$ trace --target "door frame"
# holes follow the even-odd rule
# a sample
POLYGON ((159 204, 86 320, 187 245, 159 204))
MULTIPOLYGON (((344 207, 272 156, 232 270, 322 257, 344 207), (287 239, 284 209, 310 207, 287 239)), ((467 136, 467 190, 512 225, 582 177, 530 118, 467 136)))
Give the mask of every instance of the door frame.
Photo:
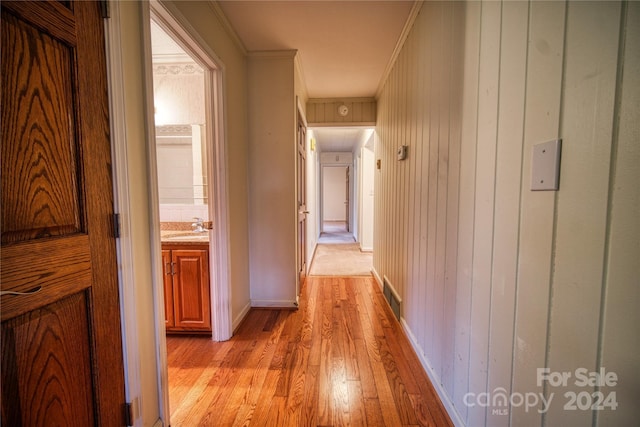
POLYGON ((307 133, 308 129, 303 107, 300 98, 296 96, 296 105, 297 109, 296 122, 296 271, 296 304, 298 304, 302 284, 309 272, 309 265, 307 262, 307 245, 308 237, 306 221, 309 213, 307 196, 308 194, 307 169, 307 159, 309 155, 307 142, 308 138, 307 133), (298 205, 298 197, 301 191, 305 202, 302 206, 298 205), (304 128, 303 135, 304 141, 300 141, 300 127, 304 128), (299 152, 301 148, 304 154, 301 168, 300 156, 299 152), (302 214, 304 217, 304 226, 300 225, 300 220, 302 214), (302 240, 299 234, 303 233, 302 240))
MULTIPOLYGON (((325 203, 324 198, 324 180, 325 168, 345 168, 352 176, 353 164, 353 158, 351 162, 346 162, 324 163, 320 162, 319 185, 319 202, 319 228, 321 233, 324 232, 324 224, 325 220, 324 215, 324 207, 325 203)), ((349 184, 348 193, 346 197, 350 202, 353 195, 353 179, 349 184)), ((354 226, 347 222, 347 231, 353 234, 351 230, 354 226)), ((350 215, 347 221, 352 220, 352 215, 350 215)), ((350 205, 349 209, 351 209, 350 205)))
MULTIPOLYGON (((156 276, 154 282, 162 283, 162 266, 160 252, 160 228, 155 133, 153 107, 153 82, 151 52, 150 25, 149 21, 152 16, 170 29, 173 34, 198 57, 205 67, 205 115, 212 118, 212 126, 206 126, 206 141, 214 148, 207 151, 207 176, 211 177, 208 189, 208 201, 209 217, 215 227, 210 233, 210 260, 212 323, 212 339, 216 341, 228 340, 232 335, 231 303, 230 299, 231 293, 229 274, 230 267, 229 260, 228 193, 227 176, 226 136, 224 132, 225 103, 223 95, 224 77, 224 64, 175 7, 156 1, 150 1, 148 8, 143 8, 145 64, 149 65, 145 70, 145 80, 147 96, 148 150, 148 159, 150 179, 150 198, 152 237, 158 248, 157 267, 154 272, 156 276)), ((156 304, 156 310, 164 312, 163 304, 156 304)), ((161 315, 157 323, 164 325, 164 319, 161 315)), ((161 297, 157 302, 163 302, 161 297)))
MULTIPOLYGON (((224 341, 232 336, 231 292, 229 275, 228 176, 226 137, 224 130, 226 107, 223 91, 225 76, 225 68, 223 63, 174 6, 152 0, 141 6, 144 50, 146 106, 147 154, 150 192, 149 196, 150 240, 153 284, 154 330, 157 345, 155 351, 159 394, 160 418, 154 425, 168 425, 170 415, 163 296, 158 186, 155 178, 157 172, 153 107, 153 96, 151 58, 150 20, 152 11, 170 20, 182 34, 195 41, 199 50, 215 67, 208 80, 212 95, 205 100, 214 114, 214 125, 207 128, 207 140, 213 142, 213 149, 209 151, 207 166, 212 180, 208 190, 210 219, 216 224, 210 240, 210 268, 213 340, 224 341)), ((142 425, 142 420, 139 416, 143 394, 140 372, 142 365, 138 340, 138 328, 145 325, 140 325, 136 313, 135 263, 131 231, 132 225, 130 215, 132 207, 130 202, 127 146, 124 73, 122 51, 121 12, 117 2, 110 2, 109 19, 105 20, 106 31, 105 36, 107 55, 112 142, 114 199, 116 212, 120 213, 121 237, 116 241, 119 269, 122 338, 124 343, 125 393, 127 401, 131 403, 134 426, 142 425)))

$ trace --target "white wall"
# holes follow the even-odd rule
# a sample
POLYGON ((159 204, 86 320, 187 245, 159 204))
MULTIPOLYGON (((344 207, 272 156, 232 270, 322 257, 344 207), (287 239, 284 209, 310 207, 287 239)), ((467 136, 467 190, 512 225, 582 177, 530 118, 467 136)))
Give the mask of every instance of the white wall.
POLYGON ((234 37, 227 29, 225 22, 213 4, 205 2, 190 2, 177 1, 171 2, 184 16, 192 26, 223 62, 224 68, 224 98, 225 132, 227 155, 227 161, 229 209, 228 221, 229 233, 229 260, 230 264, 229 277, 232 289, 231 294, 232 318, 236 324, 239 316, 244 313, 249 304, 248 229, 248 143, 247 102, 247 61, 243 48, 236 43, 234 37))
POLYGON ((249 208, 251 295, 252 306, 264 306, 292 307, 296 301, 296 236, 297 214, 295 185, 296 181, 296 125, 297 109, 294 84, 295 51, 257 53, 250 55, 248 63, 249 100, 249 169, 250 201, 249 208))
POLYGON ((322 170, 323 180, 322 190, 323 198, 323 221, 346 221, 346 208, 345 201, 347 200, 346 187, 346 176, 347 166, 323 166, 322 170))
MULTIPOLYGON (((363 251, 373 251, 374 213, 374 190, 375 168, 375 157, 373 147, 363 146, 360 150, 360 176, 359 180, 360 186, 359 203, 360 207, 359 212, 359 239, 360 246, 363 251)), ((369 139, 373 140, 373 133, 369 139)))
POLYGON ((635 325, 639 324, 640 236, 638 182, 640 99, 640 4, 633 2, 555 2, 425 2, 379 97, 375 157, 381 159, 382 169, 376 172, 374 267, 380 277, 386 276, 402 298, 402 320, 450 412, 459 423, 471 426, 570 425, 633 425, 640 417, 640 336, 635 325), (595 392, 593 387, 575 385, 575 369, 599 370, 601 366, 618 374, 617 386, 599 388, 603 393, 617 392, 617 410, 565 410, 566 392, 595 392), (533 192, 529 190, 532 145, 558 137, 564 139, 559 192, 533 192), (541 393, 555 398, 544 416, 536 408, 471 405, 465 404, 482 394, 541 393), (538 386, 535 378, 538 367, 573 374, 567 387, 538 386), (401 163, 395 159, 395 149, 402 144, 409 144, 409 158, 401 163))

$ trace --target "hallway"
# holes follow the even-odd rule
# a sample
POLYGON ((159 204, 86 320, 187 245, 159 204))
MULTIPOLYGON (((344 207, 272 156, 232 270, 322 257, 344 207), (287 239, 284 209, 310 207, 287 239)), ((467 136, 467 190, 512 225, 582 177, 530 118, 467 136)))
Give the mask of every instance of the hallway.
POLYGON ((325 221, 323 225, 323 231, 320 236, 309 271, 309 275, 314 276, 370 276, 373 268, 373 252, 362 251, 360 244, 356 242, 353 234, 347 231, 347 227, 345 222, 337 221, 325 221))
POLYGON ((172 426, 214 425, 285 426, 351 425, 370 426, 432 425, 441 426, 452 425, 398 322, 396 321, 372 278, 345 278, 309 277, 302 290, 298 311, 253 309, 229 342, 215 342, 199 337, 167 337, 169 374, 171 380, 170 399, 172 426))

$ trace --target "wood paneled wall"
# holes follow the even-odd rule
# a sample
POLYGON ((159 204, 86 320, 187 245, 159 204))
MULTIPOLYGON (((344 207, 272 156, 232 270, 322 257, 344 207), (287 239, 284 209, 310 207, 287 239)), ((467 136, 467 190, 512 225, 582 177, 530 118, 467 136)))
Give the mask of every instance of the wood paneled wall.
POLYGON ((386 277, 402 299, 402 321, 455 419, 468 426, 548 425, 631 425, 640 415, 636 402, 640 399, 640 338, 636 326, 639 322, 640 222, 633 218, 639 212, 640 108, 640 4, 633 2, 484 2, 425 2, 377 101, 376 155, 382 166, 376 173, 374 267, 379 278, 386 277), (531 146, 559 137, 564 140, 559 192, 530 192, 531 146), (541 403, 534 407, 481 405, 476 400, 479 394, 537 393, 553 399, 546 413, 541 403), (616 392, 617 410, 565 410, 569 393, 616 392), (602 366, 618 375, 616 387, 588 387, 575 385, 575 369, 599 370, 602 366), (566 388, 537 384, 537 368, 572 373, 566 388), (408 144, 408 159, 398 162, 395 150, 408 144))
POLYGON ((343 99, 308 99, 306 106, 306 116, 309 126, 330 126, 335 125, 339 126, 350 125, 375 125, 376 119, 376 100, 373 98, 345 98, 343 99), (338 107, 343 104, 349 108, 348 114, 344 116, 338 115, 338 107))

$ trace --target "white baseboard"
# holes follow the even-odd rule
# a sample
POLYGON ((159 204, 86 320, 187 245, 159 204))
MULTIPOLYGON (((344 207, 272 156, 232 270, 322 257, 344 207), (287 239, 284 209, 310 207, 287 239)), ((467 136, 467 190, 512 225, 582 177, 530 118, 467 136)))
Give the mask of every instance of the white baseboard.
POLYGON ((373 252, 373 247, 365 247, 361 245, 360 244, 360 249, 362 252, 366 252, 368 253, 373 252))
POLYGON ((297 308, 297 304, 296 300, 255 300, 251 299, 251 307, 260 308, 278 308, 293 309, 297 308))
POLYGON ((244 319, 249 312, 251 308, 251 302, 249 301, 243 308, 240 312, 234 319, 232 323, 232 331, 235 332, 238 327, 244 319))
POLYGON ((373 269, 371 271, 377 283, 381 290, 383 289, 383 281, 379 274, 378 273, 375 268, 371 268, 373 269))
POLYGON ((440 379, 433 369, 424 355, 422 350, 418 344, 416 339, 404 318, 401 318, 400 321, 404 331, 409 339, 411 344, 431 382, 452 421, 456 427, 466 427, 466 426, 449 397, 443 388, 440 379))

